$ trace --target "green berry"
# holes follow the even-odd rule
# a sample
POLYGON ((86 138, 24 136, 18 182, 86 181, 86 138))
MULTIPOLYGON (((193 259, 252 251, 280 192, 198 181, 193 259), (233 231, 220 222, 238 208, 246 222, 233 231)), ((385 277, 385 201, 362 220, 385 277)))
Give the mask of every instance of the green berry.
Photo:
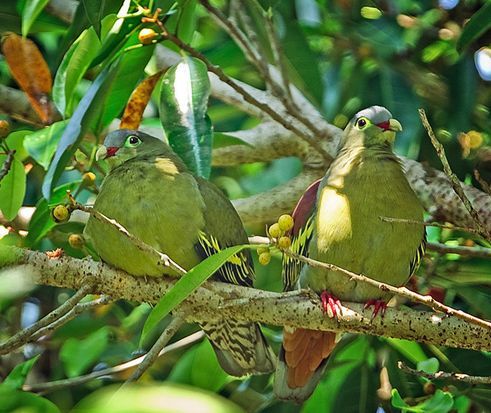
POLYGON ((82 235, 80 234, 70 234, 69 238, 68 236, 68 241, 71 247, 75 248, 76 249, 81 249, 83 246, 85 242, 85 241, 82 235))
POLYGON ((55 222, 60 223, 67 222, 70 217, 70 212, 66 206, 64 205, 57 205, 52 211, 52 216, 55 222))
POLYGON ((286 236, 283 236, 278 239, 278 247, 282 249, 286 249, 290 247, 291 245, 291 241, 290 237, 286 236))
POLYGON ((268 252, 264 252, 260 254, 258 258, 260 264, 263 265, 268 265, 271 259, 271 254, 268 252))
POLYGON ((273 238, 278 238, 282 235, 282 231, 278 223, 276 223, 270 226, 268 231, 269 235, 273 238))
POLYGON ((280 216, 278 220, 278 224, 281 230, 286 232, 291 230, 292 229, 294 225, 294 221, 291 215, 285 214, 280 216))
POLYGON ((258 247, 257 250, 258 255, 259 255, 263 253, 269 253, 270 251, 269 247, 265 246, 267 247, 258 247))

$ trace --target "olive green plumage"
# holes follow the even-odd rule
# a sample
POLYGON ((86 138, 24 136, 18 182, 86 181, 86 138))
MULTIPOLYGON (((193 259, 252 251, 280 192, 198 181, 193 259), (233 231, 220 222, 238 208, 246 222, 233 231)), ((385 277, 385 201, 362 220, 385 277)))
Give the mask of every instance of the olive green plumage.
MULTIPOLYGON (((319 184, 316 197, 311 197, 311 208, 308 199, 302 199, 296 211, 310 211, 293 217, 303 223, 293 238, 292 249, 303 252, 312 259, 333 264, 356 273, 396 286, 404 285, 417 268, 425 247, 425 226, 396 222, 385 222, 379 218, 384 217, 423 221, 423 208, 406 179, 400 162, 392 150, 395 133, 402 128, 386 108, 374 106, 357 113, 345 129, 338 153, 324 177, 319 184)), ((322 347, 311 330, 285 329, 285 343, 281 351, 275 382, 275 391, 278 397, 300 401, 310 396, 323 373, 327 358, 336 343, 333 334, 328 332, 323 341, 330 340, 328 347, 322 347), (316 358, 312 355, 316 351, 323 352, 316 358), (304 354, 311 354, 306 360, 304 354)), ((342 301, 365 302, 375 300, 388 300, 392 295, 372 286, 352 280, 337 272, 308 266, 286 257, 284 261, 284 281, 287 288, 309 288, 320 294, 326 292, 342 301)))
MULTIPOLYGON (((98 153, 107 160, 110 168, 93 207, 99 212, 121 224, 132 234, 144 242, 167 255, 186 270, 191 269, 206 257, 225 247, 247 243, 248 239, 240 219, 230 202, 213 184, 190 173, 183 163, 167 144, 140 131, 118 130, 108 135, 98 153)), ((274 367, 274 355, 263 337, 258 324, 224 320, 219 322, 202 324, 202 327, 212 342, 221 365, 230 374, 240 376, 245 374, 270 372, 274 367)), ((113 226, 90 217, 86 227, 85 234, 102 260, 133 275, 146 276, 177 275, 172 269, 163 270, 153 255, 139 249, 113 226)), ((228 262, 213 276, 219 280, 247 286, 252 286, 254 271, 250 251, 243 251, 228 262)))

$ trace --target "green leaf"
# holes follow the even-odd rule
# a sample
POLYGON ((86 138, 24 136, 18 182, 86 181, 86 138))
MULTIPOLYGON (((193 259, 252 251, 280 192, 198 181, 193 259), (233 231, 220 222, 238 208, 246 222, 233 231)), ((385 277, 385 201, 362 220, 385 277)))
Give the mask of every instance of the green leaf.
POLYGON ((491 2, 488 1, 477 11, 467 23, 464 27, 462 33, 457 42, 456 46, 458 51, 461 52, 474 41, 480 37, 487 31, 491 28, 491 2))
POLYGON ((49 167, 42 186, 42 191, 43 195, 46 199, 50 198, 52 189, 58 180, 64 170, 66 165, 76 150, 85 133, 89 128, 94 120, 100 116, 100 107, 103 103, 117 72, 119 61, 117 61, 112 65, 105 69, 99 74, 82 99, 64 131, 53 159, 49 167))
POLYGON ((178 11, 179 9, 177 28, 177 34, 180 39, 187 43, 191 43, 196 27, 196 21, 197 17, 196 8, 197 0, 178 0, 178 11))
POLYGON ((27 36, 33 23, 50 0, 26 0, 22 12, 22 36, 27 36))
POLYGON ((149 315, 144 325, 141 338, 140 343, 144 342, 151 330, 168 314, 181 303, 195 290, 221 267, 228 259, 242 250, 251 247, 248 245, 239 245, 224 249, 217 253, 212 255, 197 265, 180 278, 172 288, 167 292, 153 309, 149 315))
POLYGON ((93 27, 98 38, 102 37, 101 36, 101 23, 103 16, 104 8, 105 4, 105 0, 81 0, 83 4, 86 14, 88 20, 93 27))
POLYGON ((437 372, 439 368, 439 360, 433 357, 429 358, 429 359, 421 361, 417 363, 417 369, 418 371, 422 371, 429 374, 433 374, 437 372))
POLYGON ((423 402, 413 406, 407 404, 401 397, 397 389, 393 389, 391 402, 393 407, 400 408, 403 412, 426 413, 445 413, 449 412, 453 405, 453 398, 452 393, 444 392, 438 389, 433 396, 427 399, 423 402))
POLYGON ((74 377, 86 372, 89 367, 99 360, 102 353, 106 350, 109 339, 109 327, 103 327, 88 336, 84 339, 80 340, 73 338, 67 339, 60 350, 60 358, 63 363, 65 371, 68 377, 74 377))
POLYGON ((183 160, 190 170, 202 177, 208 178, 211 170, 212 128, 210 120, 206 114, 208 100, 210 92, 210 84, 206 66, 200 60, 184 56, 184 60, 167 71, 162 80, 160 107, 160 116, 162 124, 170 145, 173 149, 183 160))
POLYGON ((60 186, 54 189, 49 203, 45 198, 41 198, 36 204, 35 211, 29 222, 28 229, 28 233, 25 239, 26 245, 27 247, 31 247, 38 243, 51 229, 57 225, 51 217, 51 213, 50 208, 55 205, 60 203, 66 200, 66 196, 67 190, 74 191, 81 181, 77 181, 68 183, 60 186))
POLYGON ((191 373, 191 384, 197 387, 215 392, 217 392, 230 380, 230 376, 223 371, 218 362, 211 344, 208 340, 204 340, 196 348, 192 365, 191 373))
POLYGON ((61 113, 66 115, 71 114, 75 93, 75 89, 93 60, 101 48, 100 42, 95 33, 94 28, 89 28, 83 32, 80 36, 71 46, 64 56, 55 76, 52 93, 54 102, 57 108, 61 113))
POLYGON ((252 145, 245 141, 237 137, 225 133, 217 132, 213 132, 213 149, 237 145, 243 145, 253 147, 252 145))
MULTIPOLYGON (((9 172, 3 178, 0 182, 0 209, 7 220, 13 220, 16 216, 18 211, 22 205, 26 190, 26 176, 23 164, 14 156, 9 172)), ((3 166, 7 156, 5 155, 0 155, 0 165, 3 166)))
POLYGON ((46 170, 48 169, 51 160, 56 150, 59 141, 68 121, 59 121, 28 135, 24 139, 24 148, 34 160, 46 170))
POLYGON ((14 389, 20 389, 25 382, 27 376, 30 371, 41 355, 36 355, 36 356, 26 361, 15 366, 14 368, 4 380, 3 385, 7 385, 14 389))
POLYGON ((0 384, 0 412, 3 413, 18 412, 27 413, 60 413, 60 410, 50 401, 35 394, 18 390, 13 390, 8 386, 0 384))
POLYGON ((389 345, 399 352, 405 357, 413 363, 417 364, 416 363, 427 360, 427 356, 422 349, 420 344, 418 343, 406 340, 390 338, 384 338, 384 340, 388 342, 389 345))

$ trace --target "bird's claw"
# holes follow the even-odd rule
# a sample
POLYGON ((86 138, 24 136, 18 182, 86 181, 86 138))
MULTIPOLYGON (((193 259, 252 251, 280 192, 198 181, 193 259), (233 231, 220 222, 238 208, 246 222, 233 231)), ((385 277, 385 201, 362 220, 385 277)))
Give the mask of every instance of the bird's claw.
POLYGON ((337 317, 338 313, 341 314, 341 310, 342 308, 340 300, 336 297, 324 290, 320 296, 322 304, 322 308, 325 315, 326 313, 331 318, 337 317))
POLYGON ((371 319, 373 320, 380 312, 381 317, 383 318, 385 314, 385 312, 387 308, 387 304, 388 303, 383 300, 377 300, 373 299, 367 301, 364 306, 364 310, 372 306, 374 307, 371 319))

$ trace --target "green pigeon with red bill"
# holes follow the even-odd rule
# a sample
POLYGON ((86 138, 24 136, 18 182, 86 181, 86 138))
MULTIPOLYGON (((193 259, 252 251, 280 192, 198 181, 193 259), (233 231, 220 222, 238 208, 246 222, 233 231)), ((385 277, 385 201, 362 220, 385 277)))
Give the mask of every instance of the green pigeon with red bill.
MULTIPOLYGON (((425 251, 426 240, 424 224, 383 221, 382 217, 422 222, 424 210, 406 178, 400 161, 393 151, 393 145, 397 132, 402 130, 401 125, 385 107, 372 106, 357 113, 345 128, 337 155, 323 178, 310 186, 299 201, 293 213, 294 226, 290 235, 292 239, 292 251, 318 261, 334 264, 345 269, 397 287, 405 284, 416 270, 425 251)), ((310 397, 325 370, 329 357, 340 337, 336 332, 310 330, 285 326, 284 336, 275 377, 274 390, 278 398, 301 402, 310 397)), ((335 317, 339 309, 340 301, 358 302, 374 307, 373 315, 384 311, 391 294, 367 284, 350 279, 336 271, 312 267, 285 255, 283 259, 283 277, 285 289, 309 288, 319 294, 323 311, 335 317)))

